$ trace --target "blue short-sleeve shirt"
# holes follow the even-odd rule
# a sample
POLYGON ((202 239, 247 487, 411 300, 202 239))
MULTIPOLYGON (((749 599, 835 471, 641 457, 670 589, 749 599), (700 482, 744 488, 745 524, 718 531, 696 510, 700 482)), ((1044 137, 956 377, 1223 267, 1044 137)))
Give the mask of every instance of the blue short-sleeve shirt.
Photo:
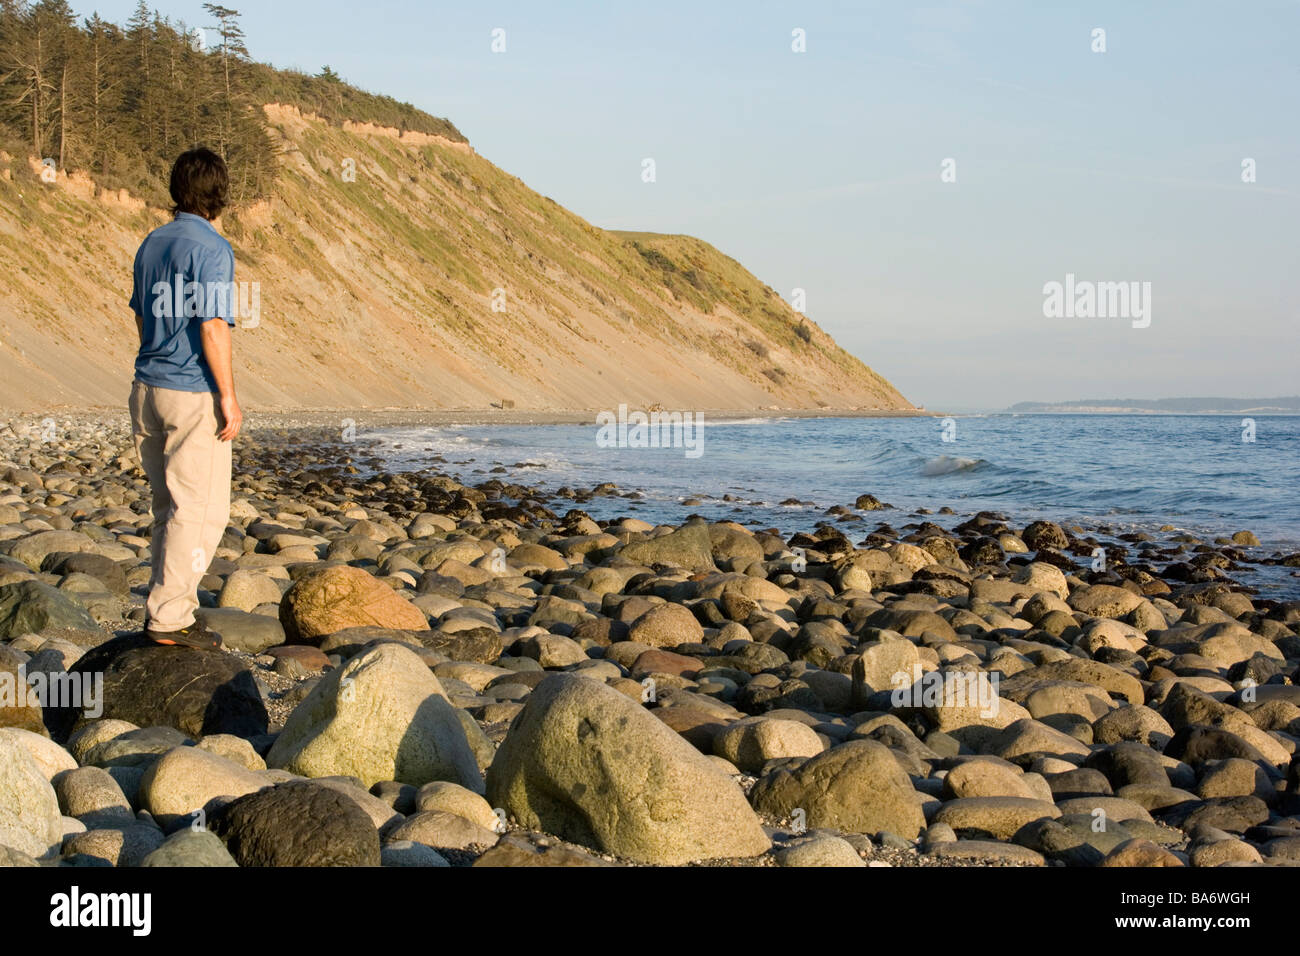
POLYGON ((134 261, 131 309, 143 318, 143 335, 135 366, 135 379, 147 385, 190 392, 217 391, 216 382, 202 352, 201 324, 209 319, 224 318, 233 328, 237 300, 234 280, 234 254, 230 243, 202 216, 181 212, 173 220, 150 233, 141 244, 134 261))

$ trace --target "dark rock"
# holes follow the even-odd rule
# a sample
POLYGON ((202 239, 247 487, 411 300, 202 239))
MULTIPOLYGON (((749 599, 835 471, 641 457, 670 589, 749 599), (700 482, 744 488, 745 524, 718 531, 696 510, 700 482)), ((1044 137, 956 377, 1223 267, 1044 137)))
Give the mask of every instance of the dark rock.
POLYGON ((1096 769, 1105 775, 1115 790, 1130 784, 1148 784, 1168 786, 1170 781, 1157 753, 1145 745, 1130 741, 1122 741, 1107 748, 1096 751, 1084 761, 1085 767, 1096 769))
MULTIPOLYGON (((251 671, 237 658, 218 650, 156 645, 139 633, 110 641, 88 652, 69 669, 70 674, 103 672, 103 717, 122 719, 141 726, 162 725, 172 726, 193 738, 220 733, 248 737, 268 732, 268 715, 251 671)), ((86 719, 72 707, 46 711, 46 722, 55 738, 62 740, 86 719)))
POLYGON ((1210 826, 1227 832, 1240 834, 1269 819, 1269 812, 1266 804, 1254 795, 1224 798, 1215 798, 1202 801, 1186 801, 1156 813, 1159 819, 1168 825, 1177 827, 1189 833, 1199 826, 1210 826))
POLYGON ((83 607, 55 588, 41 582, 29 580, 0 586, 0 640, 7 640, 28 633, 39 632, 47 628, 70 628, 92 630, 98 629, 95 621, 83 607))
POLYGON ((1038 551, 1044 548, 1063 550, 1068 546, 1068 538, 1058 524, 1048 521, 1034 521, 1026 527, 1021 536, 1027 547, 1034 551, 1038 551))
POLYGON ((591 641, 600 646, 606 646, 627 640, 629 631, 628 623, 603 616, 583 620, 577 623, 573 628, 569 636, 574 640, 580 642, 587 640, 591 641))
POLYGON ((126 599, 129 595, 129 586, 123 570, 116 562, 106 556, 90 552, 57 552, 46 556, 42 564, 42 569, 61 576, 76 573, 87 574, 102 583, 108 591, 120 599, 126 599))
POLYGON ((236 799, 216 814, 211 826, 240 866, 379 866, 381 861, 379 834, 372 820, 360 806, 342 792, 308 782, 292 781, 236 799))
POLYGON ((1233 757, 1243 758, 1263 765, 1277 774, 1257 748, 1238 735, 1220 728, 1191 724, 1178 730, 1165 748, 1165 755, 1177 758, 1194 767, 1207 761, 1227 759, 1233 757))

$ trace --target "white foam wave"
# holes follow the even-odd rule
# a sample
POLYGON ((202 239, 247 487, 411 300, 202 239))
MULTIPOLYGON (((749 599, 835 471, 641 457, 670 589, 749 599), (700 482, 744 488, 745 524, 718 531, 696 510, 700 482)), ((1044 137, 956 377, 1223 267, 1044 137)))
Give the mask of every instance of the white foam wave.
POLYGON ((971 470, 981 464, 982 460, 955 456, 942 455, 937 458, 927 461, 922 468, 922 475, 927 476, 937 476, 949 474, 959 471, 971 470))

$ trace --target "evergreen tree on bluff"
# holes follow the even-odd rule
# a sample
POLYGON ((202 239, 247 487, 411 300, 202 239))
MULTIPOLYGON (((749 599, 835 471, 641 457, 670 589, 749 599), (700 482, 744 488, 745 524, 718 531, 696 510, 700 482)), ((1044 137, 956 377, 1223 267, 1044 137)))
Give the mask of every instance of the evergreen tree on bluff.
POLYGON ((157 206, 168 207, 167 176, 176 153, 202 143, 223 153, 231 169, 232 201, 237 207, 269 194, 276 174, 274 147, 264 125, 263 103, 290 103, 335 123, 350 120, 422 131, 465 141, 452 124, 388 97, 366 93, 347 84, 327 66, 316 77, 252 62, 238 11, 212 2, 203 5, 210 22, 203 28, 170 21, 139 1, 130 19, 120 27, 95 15, 79 24, 67 0, 0 0, 0 145, 11 153, 49 160, 62 170, 85 170, 106 188, 126 188, 157 206))

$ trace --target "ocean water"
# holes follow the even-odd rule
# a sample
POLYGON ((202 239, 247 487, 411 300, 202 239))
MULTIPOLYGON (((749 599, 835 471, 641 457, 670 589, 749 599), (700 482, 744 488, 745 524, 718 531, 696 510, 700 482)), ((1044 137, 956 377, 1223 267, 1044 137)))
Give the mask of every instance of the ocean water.
MULTIPOLYGON (((981 510, 1001 512, 1015 528, 1038 518, 1082 526, 1100 537, 1141 530, 1164 540, 1163 525, 1210 538, 1248 529, 1260 538, 1259 556, 1300 551, 1300 499, 1296 489, 1300 460, 1300 416, 1256 416, 1252 442, 1242 418, 1227 416, 992 415, 951 418, 706 419, 699 428, 674 427, 663 434, 665 447, 601 447, 597 425, 464 426, 390 429, 379 433, 379 453, 393 470, 434 467, 470 484, 485 479, 496 465, 509 469, 501 478, 551 490, 615 482, 621 493, 640 492, 640 498, 597 497, 579 506, 598 519, 630 515, 653 523, 678 522, 693 513, 787 533, 814 528, 831 505, 851 505, 867 492, 900 510, 865 513, 865 522, 843 527, 854 541, 884 521, 902 530, 916 509, 953 508, 956 516, 925 516, 946 528, 981 510)), ((1271 597, 1300 598, 1300 579, 1289 568, 1267 568, 1234 576, 1271 597)), ((565 502, 550 504, 562 515, 565 502)))

